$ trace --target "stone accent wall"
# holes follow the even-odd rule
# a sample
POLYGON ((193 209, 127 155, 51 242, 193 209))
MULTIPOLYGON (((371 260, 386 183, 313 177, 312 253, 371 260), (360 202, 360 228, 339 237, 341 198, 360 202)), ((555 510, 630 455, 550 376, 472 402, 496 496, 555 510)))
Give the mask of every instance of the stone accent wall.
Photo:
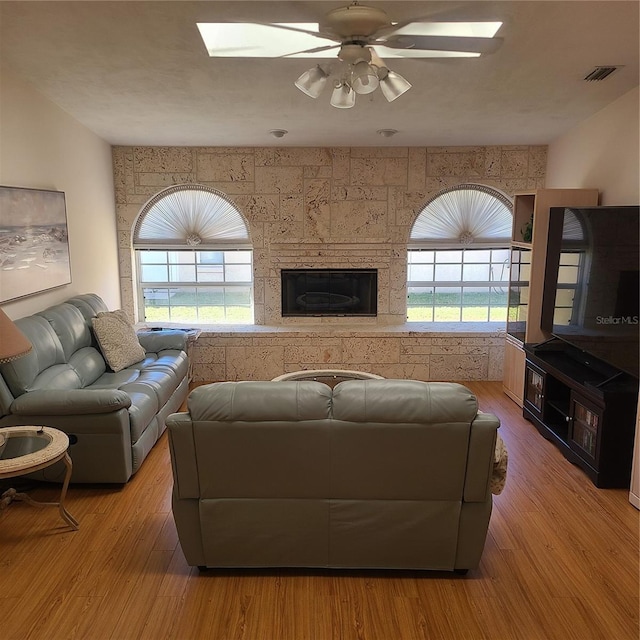
POLYGON ((387 378, 400 378, 424 380, 502 380, 502 365, 504 349, 504 334, 498 331, 453 333, 445 330, 429 331, 424 324, 407 330, 406 326, 383 328, 354 327, 348 330, 339 328, 261 330, 257 328, 230 332, 203 333, 196 343, 193 358, 193 381, 242 380, 269 380, 283 373, 311 369, 349 369, 375 373, 387 378))
MULTIPOLYGON (((113 154, 123 308, 134 318, 136 314, 132 277, 131 230, 142 207, 149 198, 170 185, 193 182, 214 187, 232 199, 247 220, 254 251, 255 325, 290 329, 321 325, 329 335, 339 329, 352 329, 353 318, 282 318, 280 314, 280 269, 285 268, 378 268, 378 317, 357 321, 360 328, 402 328, 406 319, 406 244, 415 219, 424 203, 442 189, 467 182, 492 186, 510 195, 517 191, 544 187, 547 147, 543 146, 495 146, 490 147, 368 148, 322 148, 114 147, 113 154)), ((319 333, 306 336, 307 346, 324 353, 319 333)), ((485 376, 496 368, 486 361, 480 368, 485 376)), ((228 377, 234 366, 227 362, 224 375, 228 377)), ((285 360, 282 367, 296 364, 285 360)))

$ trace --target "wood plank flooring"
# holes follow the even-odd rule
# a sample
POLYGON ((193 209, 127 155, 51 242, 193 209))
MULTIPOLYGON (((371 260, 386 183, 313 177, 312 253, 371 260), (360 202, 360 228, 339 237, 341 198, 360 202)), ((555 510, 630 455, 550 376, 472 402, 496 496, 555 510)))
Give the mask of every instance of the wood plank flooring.
MULTIPOLYGON (((500 382, 465 382, 478 395, 481 409, 500 416, 502 436, 509 450, 509 474, 505 491, 496 497, 488 537, 480 568, 463 577, 440 572, 358 572, 291 570, 201 572, 186 565, 179 545, 170 509, 171 473, 166 434, 127 486, 71 486, 67 506, 80 523, 80 531, 69 531, 54 509, 38 509, 16 502, 0 513, 0 639, 99 640, 153 639, 214 640, 637 640, 639 636, 638 541, 639 512, 628 503, 628 490, 598 490, 523 418, 519 408, 502 393, 500 382)), ((56 500, 58 488, 38 484, 30 494, 41 500, 56 500)))

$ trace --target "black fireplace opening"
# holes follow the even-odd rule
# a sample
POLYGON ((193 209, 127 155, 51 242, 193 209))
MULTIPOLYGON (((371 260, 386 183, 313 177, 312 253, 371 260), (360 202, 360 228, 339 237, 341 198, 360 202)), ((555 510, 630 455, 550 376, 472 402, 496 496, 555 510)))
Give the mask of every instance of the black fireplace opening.
POLYGON ((377 269, 283 269, 281 273, 282 293, 282 317, 303 316, 356 316, 375 317, 377 313, 377 269))

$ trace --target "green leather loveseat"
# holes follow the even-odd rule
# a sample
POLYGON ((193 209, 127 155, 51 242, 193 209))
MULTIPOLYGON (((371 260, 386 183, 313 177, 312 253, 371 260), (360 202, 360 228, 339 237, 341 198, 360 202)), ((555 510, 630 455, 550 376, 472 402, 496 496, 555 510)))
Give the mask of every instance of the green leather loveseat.
POLYGON ((479 413, 475 396, 461 384, 380 379, 342 381, 333 388, 316 381, 224 382, 196 387, 188 397, 188 412, 171 415, 167 421, 174 480, 172 508, 181 545, 189 565, 203 567, 308 567, 421 569, 466 571, 477 567, 484 547, 492 507, 491 480, 499 421, 493 414, 479 413))

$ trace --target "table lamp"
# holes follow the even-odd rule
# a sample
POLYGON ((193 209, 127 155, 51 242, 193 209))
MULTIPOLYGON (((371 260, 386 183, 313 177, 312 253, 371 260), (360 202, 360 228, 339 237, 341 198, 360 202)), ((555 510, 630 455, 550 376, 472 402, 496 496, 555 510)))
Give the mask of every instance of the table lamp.
POLYGON ((9 363, 25 355, 31 351, 32 347, 30 342, 7 315, 0 309, 0 364, 9 363))

